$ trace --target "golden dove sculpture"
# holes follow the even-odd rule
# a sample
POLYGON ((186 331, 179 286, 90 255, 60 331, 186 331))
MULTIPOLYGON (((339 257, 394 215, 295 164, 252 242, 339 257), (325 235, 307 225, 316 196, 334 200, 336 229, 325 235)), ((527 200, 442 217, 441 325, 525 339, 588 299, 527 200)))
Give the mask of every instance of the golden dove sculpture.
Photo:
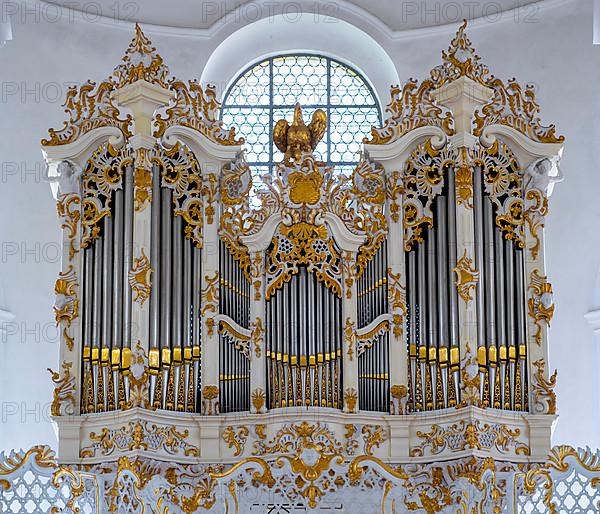
POLYGON ((291 126, 286 119, 278 120, 274 127, 273 134, 273 140, 278 149, 284 153, 284 162, 289 164, 292 160, 300 161, 303 153, 312 153, 323 136, 327 126, 327 117, 325 113, 322 109, 317 109, 313 114, 310 124, 306 125, 303 119, 302 113, 302 109, 299 103, 295 103, 294 116, 291 126))

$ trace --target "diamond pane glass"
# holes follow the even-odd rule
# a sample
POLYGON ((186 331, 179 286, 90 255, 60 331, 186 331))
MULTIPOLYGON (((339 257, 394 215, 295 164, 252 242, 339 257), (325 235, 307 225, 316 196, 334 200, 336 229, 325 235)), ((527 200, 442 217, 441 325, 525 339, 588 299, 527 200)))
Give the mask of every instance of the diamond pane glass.
POLYGON ((239 135, 245 138, 246 158, 251 167, 259 167, 261 171, 252 173, 256 177, 272 170, 273 165, 282 160, 283 155, 272 142, 272 129, 277 120, 284 118, 291 122, 293 115, 293 107, 297 101, 302 105, 305 120, 308 124, 314 111, 319 108, 325 111, 329 120, 329 129, 317 147, 315 153, 318 159, 335 166, 339 172, 348 174, 359 160, 362 147, 362 139, 370 133, 371 126, 381 126, 381 114, 380 107, 372 90, 364 78, 352 68, 329 58, 315 55, 285 55, 267 59, 253 66, 241 74, 225 95, 222 110, 222 119, 226 126, 234 126, 239 135))

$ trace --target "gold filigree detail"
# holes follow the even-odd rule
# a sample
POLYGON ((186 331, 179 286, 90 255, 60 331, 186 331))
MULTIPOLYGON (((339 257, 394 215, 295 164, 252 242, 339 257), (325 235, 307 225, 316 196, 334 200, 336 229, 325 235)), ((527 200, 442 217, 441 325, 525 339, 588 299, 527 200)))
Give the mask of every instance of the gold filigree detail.
POLYGON ((379 448, 382 443, 386 441, 388 437, 386 432, 383 426, 379 425, 372 425, 368 424, 362 426, 361 432, 363 436, 364 445, 363 450, 365 455, 373 455, 373 448, 379 448))
POLYGON ((203 89, 196 79, 186 82, 173 78, 168 83, 169 89, 175 93, 175 99, 171 101, 164 114, 158 113, 155 118, 154 122, 156 129, 153 136, 160 139, 168 128, 177 125, 188 127, 197 131, 216 143, 227 146, 240 145, 244 142, 244 138, 236 138, 235 128, 226 129, 220 119, 220 104, 217 98, 215 85, 208 85, 203 89))
POLYGON ((210 416, 213 415, 218 415, 220 410, 219 403, 219 387, 216 385, 204 385, 202 393, 202 414, 210 416))
POLYGON ((344 460, 343 455, 343 446, 329 429, 320 423, 311 424, 304 421, 282 427, 277 433, 274 438, 267 443, 260 443, 255 451, 255 454, 264 455, 277 455, 276 464, 280 467, 287 463, 294 478, 293 483, 299 495, 306 499, 310 508, 314 509, 324 494, 323 480, 329 480, 326 472, 330 469, 331 463, 342 464, 344 460))
POLYGON ((556 394, 554 390, 557 380, 557 369, 547 380, 545 376, 545 370, 546 364, 543 358, 533 362, 533 366, 538 370, 533 374, 532 387, 533 399, 536 411, 552 415, 556 414, 556 394))
POLYGON ((204 211, 206 216, 206 222, 211 226, 214 222, 214 218, 216 211, 215 204, 216 204, 218 189, 218 181, 216 175, 212 173, 210 173, 203 176, 202 188, 201 191, 205 201, 205 207, 204 211))
POLYGON ((59 277, 56 281, 54 290, 56 297, 54 308, 55 318, 57 326, 63 324, 63 334, 65 342, 69 351, 73 350, 74 340, 68 335, 67 331, 71 326, 73 320, 79 316, 79 301, 76 289, 78 285, 76 275, 73 266, 70 263, 68 269, 59 273, 59 277))
POLYGON ((81 197, 76 193, 66 193, 68 194, 61 195, 57 202, 57 212, 62 221, 61 227, 63 230, 69 243, 69 261, 72 261, 75 255, 79 250, 75 245, 78 229, 78 225, 81 219, 81 197))
POLYGON ((113 75, 116 82, 116 87, 120 88, 126 85, 135 83, 139 80, 144 80, 150 83, 166 88, 169 71, 162 58, 156 51, 151 42, 143 32, 140 26, 136 22, 135 29, 135 34, 122 59, 122 64, 115 68, 113 75))
POLYGON ((542 329, 541 322, 545 322, 549 326, 553 316, 555 307, 553 303, 553 293, 551 284, 547 281, 547 277, 543 275, 535 268, 531 274, 528 288, 532 293, 527 303, 528 307, 528 313, 530 317, 535 323, 537 328, 533 338, 539 346, 542 342, 542 329))
POLYGON ((142 212, 152 202, 152 172, 147 149, 143 148, 139 148, 136 152, 134 174, 133 180, 134 190, 134 206, 136 212, 142 212))
POLYGON ((258 388, 253 390, 251 398, 252 404, 256 411, 256 412, 261 413, 265 407, 266 397, 264 390, 262 388, 258 388))
POLYGON ((120 130, 124 137, 130 137, 132 134, 129 129, 132 119, 131 115, 127 115, 123 118, 119 109, 112 99, 115 84, 110 78, 97 84, 92 81, 87 81, 80 86, 72 86, 68 89, 63 106, 69 119, 63 123, 63 127, 57 130, 52 128, 48 129, 49 139, 41 139, 42 146, 59 146, 71 143, 92 130, 103 127, 114 127, 120 130))
POLYGON ((205 275, 205 282, 206 286, 202 289, 202 299, 203 307, 200 314, 205 317, 208 312, 213 312, 215 315, 218 311, 219 278, 219 271, 215 271, 213 276, 205 275))
POLYGON ((457 452, 468 450, 495 450, 502 454, 507 454, 512 450, 515 455, 529 455, 529 447, 518 440, 521 433, 519 428, 512 429, 505 424, 493 423, 483 423, 479 420, 470 421, 460 420, 459 422, 446 426, 434 424, 429 432, 417 431, 417 435, 422 441, 421 445, 411 448, 410 457, 424 456, 426 452, 430 455, 437 455, 446 451, 457 452))
POLYGON ((143 305, 150 297, 152 286, 151 276, 154 271, 142 247, 140 257, 134 258, 132 268, 128 273, 129 284, 132 289, 134 295, 133 300, 141 305, 143 305))
POLYGON ((261 347, 264 341, 264 337, 265 331, 261 317, 256 317, 253 325, 251 338, 253 343, 255 355, 257 359, 261 357, 262 353, 261 347))
POLYGON ((354 356, 357 337, 356 332, 356 323, 349 317, 347 317, 344 328, 344 344, 346 348, 346 352, 350 361, 353 361, 354 356))
POLYGON ((467 256, 467 250, 465 249, 462 257, 461 257, 453 271, 456 275, 455 284, 457 287, 457 292, 466 304, 473 300, 472 292, 476 287, 479 277, 479 272, 473 267, 473 260, 467 256))
POLYGON ((390 392, 392 400, 391 405, 391 415, 402 415, 407 414, 407 404, 409 399, 407 386, 403 384, 395 384, 390 387, 390 392))
POLYGON ((357 391, 353 388, 347 388, 344 393, 344 399, 345 411, 351 413, 355 413, 358 401, 358 395, 357 391))
POLYGON ((234 456, 236 457, 240 455, 244 452, 245 443, 249 434, 249 430, 247 426, 238 426, 240 427, 227 426, 222 434, 222 439, 227 443, 229 448, 235 447, 234 456))
POLYGON ((75 414, 75 388, 76 390, 75 377, 71 376, 70 372, 72 367, 72 362, 63 361, 62 366, 62 373, 53 371, 49 368, 47 369, 51 374, 52 381, 55 385, 53 393, 53 400, 51 406, 51 412, 52 416, 69 415, 75 414))
POLYGON ((466 148, 460 148, 460 158, 459 165, 456 169, 455 174, 455 190, 457 205, 463 205, 468 209, 472 209, 473 205, 473 171, 470 165, 470 159, 466 148))
POLYGON ((199 456, 199 449, 187 442, 189 433, 187 429, 181 432, 174 426, 162 426, 146 421, 130 421, 120 428, 102 428, 99 433, 93 432, 88 433, 90 444, 80 449, 80 458, 94 457, 98 455, 107 456, 111 455, 116 451, 124 451, 143 450, 151 452, 164 451, 170 455, 178 455, 181 451, 184 456, 199 456))

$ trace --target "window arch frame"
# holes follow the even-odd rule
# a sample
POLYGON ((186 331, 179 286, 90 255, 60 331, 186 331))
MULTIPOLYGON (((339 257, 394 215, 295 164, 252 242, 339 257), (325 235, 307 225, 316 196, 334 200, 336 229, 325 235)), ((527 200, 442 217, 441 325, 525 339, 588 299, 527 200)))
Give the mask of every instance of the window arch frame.
POLYGON ((274 160, 277 149, 273 141, 273 130, 275 122, 274 115, 274 110, 285 109, 293 109, 294 105, 283 104, 274 106, 273 79, 273 61, 280 58, 293 57, 314 57, 326 60, 327 74, 327 99, 325 104, 302 104, 303 110, 324 109, 327 115, 328 122, 326 134, 326 165, 335 167, 342 166, 355 166, 359 161, 340 161, 330 162, 331 148, 331 135, 332 129, 330 113, 331 108, 341 107, 361 109, 376 109, 378 126, 382 126, 383 120, 383 110, 379 99, 373 86, 366 75, 351 64, 337 58, 319 52, 295 51, 276 53, 258 58, 235 75, 227 87, 223 96, 219 116, 220 121, 222 121, 226 110, 232 108, 261 108, 269 111, 269 161, 263 162, 250 161, 248 165, 253 166, 268 167, 271 173, 278 161, 274 160), (233 89, 248 72, 265 62, 269 65, 269 105, 235 104, 226 104, 233 89), (373 99, 375 103, 357 105, 331 104, 331 76, 332 62, 342 67, 354 74, 362 82, 373 99))

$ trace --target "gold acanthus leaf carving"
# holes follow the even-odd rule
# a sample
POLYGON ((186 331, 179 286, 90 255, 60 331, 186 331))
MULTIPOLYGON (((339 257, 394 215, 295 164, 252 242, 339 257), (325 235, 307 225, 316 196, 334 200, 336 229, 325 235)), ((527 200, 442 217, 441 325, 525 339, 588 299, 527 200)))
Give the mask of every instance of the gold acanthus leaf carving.
POLYGON ((358 395, 357 391, 353 388, 347 388, 344 393, 344 402, 347 412, 351 413, 355 413, 358 401, 358 395))
POLYGON ((53 371, 49 367, 48 370, 51 374, 52 381, 55 385, 53 393, 53 400, 51 406, 51 412, 52 416, 69 415, 75 414, 75 391, 76 387, 75 382, 75 377, 71 376, 72 362, 63 361, 62 366, 62 373, 53 371))
POLYGON ((379 448, 381 444, 387 440, 387 434, 383 426, 379 425, 372 425, 368 424, 362 426, 361 432, 363 436, 364 446, 363 450, 365 455, 373 455, 373 448, 379 448))
POLYGON ((243 453, 246 441, 249 434, 249 430, 247 426, 238 426, 240 427, 227 426, 224 430, 222 434, 222 439, 227 443, 229 448, 235 447, 234 455, 235 457, 239 456, 243 453))
POLYGON ((156 51, 148 37, 143 32, 140 26, 136 23, 134 36, 122 59, 122 64, 116 67, 113 73, 113 78, 115 81, 115 86, 119 88, 141 80, 166 88, 169 74, 168 68, 164 63, 162 58, 156 51))
POLYGON ((134 186, 134 206, 136 212, 142 212, 152 202, 152 177, 151 164, 149 160, 148 151, 144 148, 137 149, 135 160, 135 167, 133 180, 134 186))
POLYGON ((261 317, 256 317, 253 325, 251 337, 254 347, 255 355, 257 359, 261 357, 262 353, 262 345, 264 341, 264 337, 265 331, 261 317))
POLYGON ((529 447, 518 440, 521 433, 519 428, 512 429, 505 424, 493 423, 483 423, 479 420, 471 421, 460 420, 459 422, 446 426, 434 424, 429 432, 417 431, 417 436, 422 440, 421 444, 412 448, 410 452, 410 457, 424 456, 427 450, 430 455, 438 455, 445 451, 458 452, 466 450, 495 450, 504 455, 514 452, 514 455, 529 455, 529 447))
POLYGON ((219 272, 215 271, 213 276, 205 275, 205 287, 201 290, 203 307, 201 311, 201 315, 204 316, 209 312, 216 314, 218 312, 219 288, 219 272))
POLYGON ((455 172, 455 192, 457 205, 464 205, 465 208, 472 209, 473 205, 473 171, 470 165, 470 157, 467 152, 467 148, 461 148, 459 165, 455 172))
POLYGON ((346 347, 346 352, 350 361, 353 361, 354 357, 356 344, 357 340, 356 329, 356 323, 348 316, 345 323, 344 332, 344 343, 346 347))
POLYGON ((472 292, 475 288, 479 279, 479 272, 473 267, 473 259, 469 258, 466 249, 465 249, 462 257, 461 257, 453 271, 456 275, 455 285, 457 286, 457 291, 460 297, 467 303, 473 299, 472 292))
POLYGON ((189 434, 188 430, 178 431, 175 426, 162 426, 146 421, 132 421, 118 428, 103 427, 99 433, 91 431, 89 435, 90 444, 80 449, 80 457, 85 458, 99 455, 108 456, 117 451, 145 450, 153 452, 158 451, 164 451, 170 455, 176 455, 181 453, 186 456, 199 456, 198 447, 191 445, 187 440, 189 434))
POLYGON ((69 243, 69 249, 68 260, 72 261, 79 248, 75 246, 78 229, 78 225, 81 219, 81 197, 76 193, 69 193, 61 195, 57 202, 57 212, 62 221, 61 227, 69 243))
POLYGON ((393 384, 390 389, 391 399, 392 397, 391 406, 391 415, 402 415, 407 413, 406 408, 408 401, 409 397, 408 392, 408 387, 403 384, 393 384))
POLYGON ((143 305, 150 297, 152 286, 151 276, 154 271, 142 247, 139 257, 134 258, 132 266, 128 276, 129 284, 133 292, 133 300, 141 305, 143 305))
POLYGON ((55 318, 57 325, 63 323, 63 334, 65 343, 70 351, 73 349, 74 341, 67 331, 71 326, 73 320, 77 318, 79 314, 79 299, 77 295, 77 278, 73 267, 70 263, 67 270, 60 272, 55 284, 55 292, 56 298, 54 308, 55 318))
POLYGON ((535 323, 537 328, 533 338, 539 346, 542 342, 542 327, 541 322, 545 322, 549 326, 553 316, 555 307, 553 301, 553 292, 551 284, 547 281, 547 277, 543 275, 535 268, 530 275, 529 285, 528 289, 531 291, 531 295, 527 302, 528 308, 528 314, 535 323))
POLYGON ((216 385, 204 385, 202 392, 202 414, 210 416, 214 415, 218 415, 220 411, 219 396, 219 387, 216 385))
POLYGON ((556 394, 554 390, 557 380, 557 369, 547 380, 545 376, 545 371, 546 363, 542 358, 533 362, 533 366, 538 370, 533 374, 532 392, 536 411, 553 415, 556 414, 556 394))
MULTIPOLYGON (((252 404, 255 409, 257 413, 263 412, 266 400, 266 396, 264 390, 259 388, 253 390, 251 398, 252 404)), ((257 431, 258 433, 258 428, 257 431)))

